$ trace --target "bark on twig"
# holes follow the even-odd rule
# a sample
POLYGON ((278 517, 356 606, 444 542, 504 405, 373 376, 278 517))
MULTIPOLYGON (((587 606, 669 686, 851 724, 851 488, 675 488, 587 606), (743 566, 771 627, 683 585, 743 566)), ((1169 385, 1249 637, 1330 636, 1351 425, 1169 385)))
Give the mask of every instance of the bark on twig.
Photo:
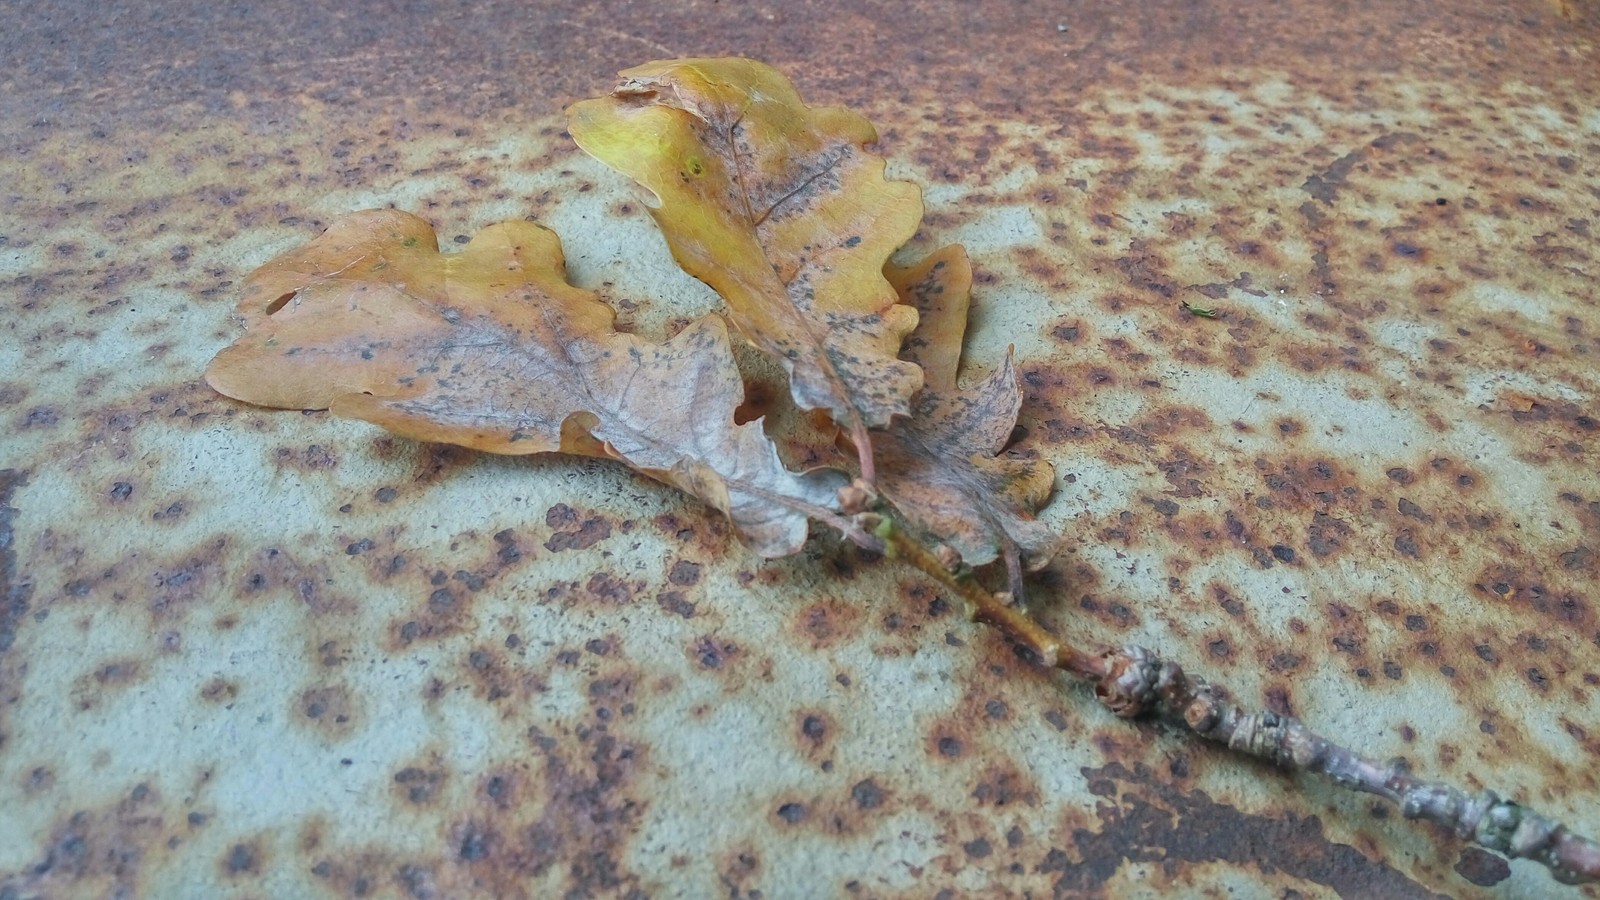
POLYGON ((1104 673, 1095 681, 1095 692, 1101 703, 1125 719, 1150 713, 1236 751, 1270 760, 1286 770, 1317 773, 1353 790, 1378 795, 1400 806, 1405 818, 1426 820, 1452 829, 1457 836, 1507 856, 1541 862, 1561 883, 1578 884, 1600 881, 1600 844, 1574 833, 1560 823, 1487 789, 1473 796, 1448 784, 1412 776, 1403 760, 1379 763, 1317 734, 1295 718, 1266 711, 1248 712, 1227 698, 1225 691, 1187 673, 1178 665, 1142 647, 1130 646, 1100 655, 1104 673))
POLYGON ((1230 700, 1224 690, 1186 672, 1177 664, 1137 645, 1093 654, 1070 646, 1037 622, 1025 609, 1013 606, 969 578, 960 577, 941 564, 937 557, 891 521, 886 534, 889 551, 916 566, 966 600, 971 618, 995 626, 1046 664, 1093 681, 1098 700, 1120 718, 1154 715, 1238 752, 1266 759, 1289 771, 1320 774, 1352 790, 1378 795, 1398 805, 1406 818, 1430 821, 1453 830, 1457 836, 1509 857, 1529 859, 1545 865, 1556 880, 1570 884, 1600 883, 1600 844, 1529 808, 1487 790, 1472 795, 1445 783, 1414 777, 1402 759, 1380 764, 1316 733, 1296 719, 1266 711, 1249 712, 1230 700))

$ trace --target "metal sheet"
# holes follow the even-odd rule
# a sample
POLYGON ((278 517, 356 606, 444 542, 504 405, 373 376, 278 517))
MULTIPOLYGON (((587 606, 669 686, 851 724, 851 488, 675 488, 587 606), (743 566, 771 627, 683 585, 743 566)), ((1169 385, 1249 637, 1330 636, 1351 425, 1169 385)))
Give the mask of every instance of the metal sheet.
POLYGON ((650 335, 716 301, 676 269, 626 185, 569 148, 559 106, 606 89, 616 68, 665 55, 742 54, 779 64, 812 100, 853 104, 879 123, 896 174, 925 184, 930 214, 916 247, 966 241, 981 273, 969 363, 981 370, 1015 343, 1027 390, 1022 447, 1051 459, 1063 477, 1047 517, 1069 547, 1036 588, 1041 617, 1084 642, 1141 641, 1375 755, 1407 755, 1419 770, 1523 797, 1590 834, 1600 833, 1600 678, 1596 247, 1600 211, 1597 11, 1592 2, 1132 5, 858 4, 337 5, 167 3, 141 8, 6 4, 0 115, 8 176, 0 191, 0 592, 0 896, 1154 896, 1550 896, 1555 886, 1531 866, 1505 864, 1366 802, 1108 715, 1081 689, 1030 667, 911 573, 819 537, 800 558, 763 564, 708 511, 607 464, 491 458, 389 438, 359 423, 246 408, 212 395, 198 379, 208 357, 234 337, 232 287, 245 272, 351 210, 390 203, 429 216, 447 237, 530 215, 564 235, 574 281, 604 289, 633 328, 650 335))

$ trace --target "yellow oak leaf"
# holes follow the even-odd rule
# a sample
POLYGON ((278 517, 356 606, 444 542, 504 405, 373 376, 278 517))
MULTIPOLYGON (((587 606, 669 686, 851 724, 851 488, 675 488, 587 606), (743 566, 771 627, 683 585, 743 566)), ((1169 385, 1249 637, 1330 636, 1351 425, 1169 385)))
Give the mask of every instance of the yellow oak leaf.
POLYGON ((310 244, 282 255, 248 276, 239 310, 248 332, 214 359, 205 377, 217 391, 249 403, 284 408, 329 408, 336 414, 367 420, 405 436, 507 454, 559 451, 614 458, 703 499, 728 515, 748 544, 766 556, 797 552, 807 533, 807 516, 832 505, 844 475, 830 470, 795 474, 785 469, 758 422, 734 424, 744 391, 721 318, 707 316, 661 346, 613 330, 613 311, 590 292, 568 285, 557 235, 529 222, 511 222, 485 228, 458 254, 442 255, 432 228, 414 215, 381 209, 347 216, 310 244))
MULTIPOLYGON (((868 121, 845 108, 807 108, 785 76, 764 64, 742 59, 691 59, 651 63, 624 71, 610 96, 581 102, 569 108, 569 131, 580 147, 651 191, 650 207, 679 265, 723 295, 733 323, 751 342, 780 360, 788 371, 793 398, 802 408, 825 410, 863 445, 867 427, 886 425, 894 415, 907 413, 909 400, 922 383, 918 366, 897 358, 902 340, 916 325, 916 311, 900 302, 881 272, 888 255, 913 235, 923 214, 919 188, 910 183, 885 180, 883 159, 864 150, 878 137, 868 121)), ((870 470, 870 446, 861 448, 864 470, 870 470)))
POLYGON ((874 433, 879 470, 878 489, 917 529, 953 548, 968 565, 981 565, 1003 555, 1015 583, 1024 564, 1040 565, 1047 561, 1056 541, 1051 531, 1033 518, 1053 490, 1054 471, 1046 461, 1002 455, 1017 421, 1022 396, 1009 349, 1000 368, 965 391, 957 388, 957 374, 968 313, 972 273, 964 248, 957 245, 942 249, 914 266, 885 270, 905 301, 917 307, 922 320, 907 342, 906 355, 924 366, 928 384, 913 400, 911 417, 895 421, 886 432, 874 433))

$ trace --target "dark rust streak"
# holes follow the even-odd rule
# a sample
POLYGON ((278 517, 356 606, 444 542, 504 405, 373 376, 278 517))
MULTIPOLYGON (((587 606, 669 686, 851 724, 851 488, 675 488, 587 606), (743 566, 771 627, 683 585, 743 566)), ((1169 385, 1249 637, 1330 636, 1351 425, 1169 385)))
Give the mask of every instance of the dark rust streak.
POLYGON ((20 697, 22 668, 18 668, 9 655, 29 608, 32 585, 18 580, 14 522, 19 510, 10 504, 16 491, 27 483, 27 473, 16 469, 0 469, 0 752, 4 750, 9 741, 7 714, 20 697))
POLYGON ((1131 770, 1116 761, 1101 768, 1081 770, 1089 783, 1108 780, 1107 791, 1117 791, 1113 803, 1097 804, 1100 831, 1073 830, 1073 845, 1083 862, 1072 866, 1051 853, 1040 866, 1040 871, 1060 871, 1055 887, 1057 896, 1082 894, 1108 881, 1124 864, 1169 862, 1206 863, 1220 861, 1282 873, 1328 888, 1345 897, 1440 898, 1386 863, 1369 859, 1356 848, 1328 840, 1317 817, 1290 814, 1281 818, 1253 815, 1216 801, 1202 791, 1184 792, 1163 781, 1140 763, 1131 770))
POLYGON ((10 505, 16 491, 27 483, 27 473, 14 469, 0 470, 0 603, 5 604, 0 609, 0 657, 9 651, 14 642, 18 626, 27 610, 27 598, 30 586, 18 582, 14 530, 14 521, 19 509, 10 505))

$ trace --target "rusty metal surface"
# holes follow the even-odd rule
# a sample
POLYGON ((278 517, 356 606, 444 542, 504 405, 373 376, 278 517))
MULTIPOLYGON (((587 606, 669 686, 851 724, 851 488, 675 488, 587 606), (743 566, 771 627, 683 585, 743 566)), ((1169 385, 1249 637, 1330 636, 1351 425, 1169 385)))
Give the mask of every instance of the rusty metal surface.
POLYGON ((562 138, 561 104, 606 89, 616 68, 665 55, 743 54, 779 64, 811 99, 852 104, 879 123, 895 173, 925 184, 930 213, 917 247, 965 240, 980 272, 971 363, 992 364, 1013 343, 1025 375, 1024 442, 1062 473, 1048 519, 1071 547, 1036 589, 1043 618, 1085 641, 1141 641, 1375 755, 1407 755, 1419 770, 1523 797, 1592 835, 1600 831, 1600 451, 1596 232, 1600 230, 1599 14, 1591 1, 1097 5, 895 4, 294 5, 2 6, 0 303, 0 897, 149 896, 1552 896, 1553 884, 1356 799, 1106 715, 1081 689, 1031 668, 907 571, 818 538, 800 558, 763 564, 707 510, 607 464, 486 457, 392 439, 358 423, 245 408, 212 395, 198 380, 206 360, 234 336, 232 287, 245 272, 351 210, 390 203, 429 216, 447 238, 529 214, 562 233, 574 281, 600 287, 642 334, 715 305, 705 288, 676 272, 630 190, 562 138))

